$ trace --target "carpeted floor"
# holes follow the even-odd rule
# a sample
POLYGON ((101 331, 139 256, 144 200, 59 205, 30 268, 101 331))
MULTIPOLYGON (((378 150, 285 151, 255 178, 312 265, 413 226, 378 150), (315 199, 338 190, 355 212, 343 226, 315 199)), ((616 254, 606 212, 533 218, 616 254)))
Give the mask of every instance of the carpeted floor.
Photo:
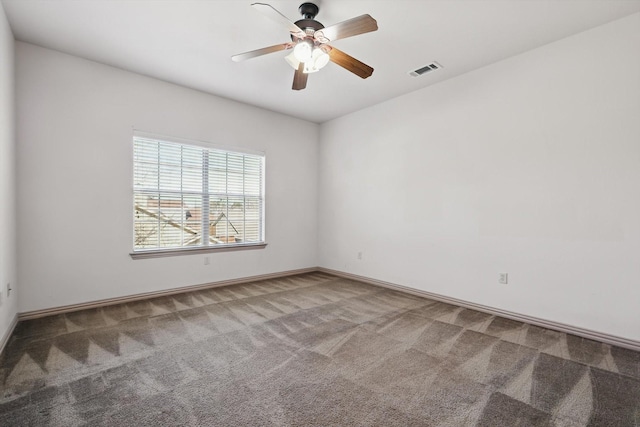
POLYGON ((324 274, 310 274, 188 293, 21 322, 0 359, 0 426, 66 426, 360 426, 640 426, 640 353, 442 303, 324 274))

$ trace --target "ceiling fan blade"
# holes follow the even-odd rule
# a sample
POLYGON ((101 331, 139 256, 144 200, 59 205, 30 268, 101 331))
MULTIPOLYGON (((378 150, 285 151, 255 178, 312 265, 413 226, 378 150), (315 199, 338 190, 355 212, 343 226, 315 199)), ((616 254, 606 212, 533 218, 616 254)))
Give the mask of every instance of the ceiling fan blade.
POLYGON ((307 83, 308 75, 308 74, 303 72, 304 68, 304 63, 301 62, 298 67, 299 68, 295 71, 292 89, 295 90, 300 90, 305 88, 307 83))
POLYGON ((291 34, 295 35, 299 38, 304 38, 305 36, 304 31, 277 10, 268 4, 260 3, 254 3, 250 5, 255 9, 258 10, 273 20, 284 26, 288 29, 291 34))
POLYGON ((365 33, 378 30, 377 21, 368 14, 363 15, 359 16, 316 31, 314 36, 320 43, 324 43, 365 33))
POLYGON ((288 49, 292 48, 294 45, 294 43, 285 43, 276 45, 243 53, 232 56, 232 60, 235 62, 239 62, 259 56, 288 49))
POLYGON ((330 47, 331 50, 328 52, 331 61, 364 79, 370 77, 373 73, 374 69, 349 55, 333 47, 330 47))

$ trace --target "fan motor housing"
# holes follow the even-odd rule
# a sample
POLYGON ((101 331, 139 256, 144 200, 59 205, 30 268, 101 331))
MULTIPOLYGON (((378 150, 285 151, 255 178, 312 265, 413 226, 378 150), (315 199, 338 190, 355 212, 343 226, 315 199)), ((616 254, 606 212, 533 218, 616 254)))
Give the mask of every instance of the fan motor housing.
MULTIPOLYGON (((317 31, 324 28, 322 24, 314 19, 317 14, 318 14, 319 10, 318 6, 313 3, 306 2, 300 5, 299 10, 300 14, 302 15, 303 19, 296 21, 295 25, 302 29, 308 36, 312 36, 317 31)), ((293 35, 291 39, 294 39, 293 35)))
POLYGON ((296 25, 303 30, 310 29, 317 31, 324 28, 324 26, 319 22, 312 19, 302 19, 297 21, 296 20, 295 25, 296 25))

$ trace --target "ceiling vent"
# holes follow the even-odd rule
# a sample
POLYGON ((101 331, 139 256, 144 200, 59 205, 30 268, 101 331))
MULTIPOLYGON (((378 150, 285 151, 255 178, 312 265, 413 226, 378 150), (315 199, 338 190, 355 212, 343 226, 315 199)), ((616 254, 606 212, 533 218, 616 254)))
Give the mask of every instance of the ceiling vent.
POLYGON ((436 62, 431 63, 410 72, 409 73, 411 76, 416 77, 435 71, 439 69, 443 68, 440 64, 436 62))

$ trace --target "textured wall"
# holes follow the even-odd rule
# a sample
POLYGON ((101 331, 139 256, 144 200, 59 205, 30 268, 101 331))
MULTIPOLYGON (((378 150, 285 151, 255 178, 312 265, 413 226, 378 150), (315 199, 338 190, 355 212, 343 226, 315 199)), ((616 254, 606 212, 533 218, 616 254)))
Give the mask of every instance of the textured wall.
POLYGON ((8 330, 18 311, 16 243, 16 212, 15 123, 14 56, 14 44, 13 37, 1 3, 0 6, 0 341, 8 330), (11 283, 13 291, 7 299, 7 283, 11 283))
POLYGON ((6 333, 17 312, 17 269, 16 246, 16 210, 15 125, 14 68, 14 40, 1 3, 0 6, 0 341, 6 333), (13 290, 9 298, 7 298, 7 283, 11 283, 13 290))
POLYGON ((640 119, 640 14, 635 14, 456 78, 321 125, 319 224, 319 240, 319 258, 321 266, 408 286, 514 312, 640 340, 640 119), (509 285, 498 285, 498 272, 509 272, 509 285))
POLYGON ((18 175, 19 249, 19 268, 21 279, 20 312, 190 285, 316 266, 317 158, 318 125, 195 91, 50 50, 19 42, 17 46, 18 175), (133 128, 147 132, 266 152, 266 249, 210 254, 212 264, 204 266, 204 254, 131 261, 132 237, 132 134, 133 128))

